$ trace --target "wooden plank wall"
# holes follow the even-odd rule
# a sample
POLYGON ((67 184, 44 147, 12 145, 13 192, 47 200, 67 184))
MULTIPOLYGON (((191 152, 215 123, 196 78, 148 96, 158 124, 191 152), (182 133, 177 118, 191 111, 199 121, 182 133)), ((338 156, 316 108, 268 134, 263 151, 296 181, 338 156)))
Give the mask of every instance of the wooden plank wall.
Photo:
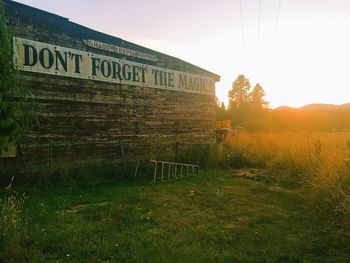
MULTIPOLYGON (((53 160, 59 160, 63 159, 72 160, 94 158, 120 158, 120 142, 124 145, 127 159, 131 160, 140 159, 161 158, 166 155, 175 155, 176 148, 194 144, 215 143, 215 101, 213 96, 193 94, 142 87, 117 84, 24 72, 19 72, 18 77, 19 83, 28 89, 34 95, 39 125, 35 125, 23 135, 20 141, 24 159, 28 160, 45 162, 48 158, 49 150, 47 145, 51 144, 51 152, 53 160)), ((27 11, 18 10, 8 10, 10 17, 10 23, 14 36, 84 50, 89 49, 82 44, 81 38, 76 38, 73 33, 75 24, 43 16, 39 18, 27 11)), ((158 66, 172 65, 173 69, 181 69, 181 63, 172 60, 165 56, 158 62, 158 66)), ((183 65, 187 70, 189 65, 183 65)))

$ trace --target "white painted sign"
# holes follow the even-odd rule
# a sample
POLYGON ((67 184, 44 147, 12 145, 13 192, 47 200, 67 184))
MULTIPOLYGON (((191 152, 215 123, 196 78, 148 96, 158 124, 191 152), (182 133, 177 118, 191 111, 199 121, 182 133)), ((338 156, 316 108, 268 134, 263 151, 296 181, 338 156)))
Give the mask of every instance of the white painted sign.
POLYGON ((49 44, 20 38, 14 38, 14 64, 19 70, 40 73, 101 81, 140 86, 207 95, 215 95, 215 79, 207 76, 192 74, 164 68, 153 66, 116 58, 49 44))
POLYGON ((133 50, 121 47, 114 45, 101 42, 94 40, 89 40, 84 40, 83 41, 88 47, 92 47, 93 48, 98 49, 109 52, 125 55, 129 56, 148 60, 153 61, 158 61, 158 58, 154 55, 151 54, 133 50))

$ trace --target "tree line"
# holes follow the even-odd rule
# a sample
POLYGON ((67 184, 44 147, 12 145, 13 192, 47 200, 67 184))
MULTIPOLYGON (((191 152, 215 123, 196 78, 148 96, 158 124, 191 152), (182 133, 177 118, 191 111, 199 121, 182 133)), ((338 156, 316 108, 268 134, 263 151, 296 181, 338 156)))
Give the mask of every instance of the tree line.
POLYGON ((216 120, 231 120, 234 126, 242 126, 246 128, 258 128, 258 126, 261 126, 261 119, 265 117, 269 109, 269 104, 264 98, 266 94, 262 86, 258 82, 253 88, 248 78, 242 74, 238 76, 236 80, 233 82, 231 90, 228 92, 229 102, 227 109, 222 101, 220 104, 217 98, 216 101, 216 120))
POLYGON ((264 98, 266 94, 262 86, 258 83, 252 88, 250 81, 243 75, 239 75, 232 85, 232 87, 228 94, 229 100, 228 108, 224 104, 216 99, 216 120, 231 120, 233 128, 241 127, 248 130, 283 131, 299 131, 303 130, 312 131, 350 131, 350 104, 346 104, 330 108, 321 104, 316 108, 311 105, 296 109, 297 108, 282 107, 275 109, 271 109, 268 102, 264 98))

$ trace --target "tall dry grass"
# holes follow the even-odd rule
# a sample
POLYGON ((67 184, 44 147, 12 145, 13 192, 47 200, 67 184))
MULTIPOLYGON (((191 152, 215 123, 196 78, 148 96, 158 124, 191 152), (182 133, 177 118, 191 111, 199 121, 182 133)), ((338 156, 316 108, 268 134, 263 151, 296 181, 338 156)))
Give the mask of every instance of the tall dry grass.
POLYGON ((242 152, 245 158, 250 163, 262 164, 267 167, 278 171, 282 174, 295 177, 302 182, 310 204, 310 208, 314 208, 317 212, 330 219, 333 224, 338 224, 347 229, 348 234, 350 229, 350 133, 331 132, 317 133, 294 132, 284 133, 260 132, 253 133, 243 132, 239 132, 227 142, 234 151, 242 152))

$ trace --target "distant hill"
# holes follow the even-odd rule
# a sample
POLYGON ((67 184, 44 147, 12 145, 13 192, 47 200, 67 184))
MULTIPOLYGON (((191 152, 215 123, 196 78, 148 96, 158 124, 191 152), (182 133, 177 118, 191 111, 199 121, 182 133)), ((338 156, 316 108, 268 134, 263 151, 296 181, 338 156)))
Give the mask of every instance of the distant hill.
POLYGON ((295 108, 287 106, 282 106, 278 107, 272 110, 274 111, 278 111, 291 110, 295 110, 298 108, 295 108))
POLYGON ((349 108, 350 110, 350 103, 346 103, 348 104, 339 105, 327 104, 312 104, 306 105, 298 109, 303 110, 319 111, 330 110, 346 109, 349 108))
POLYGON ((314 103, 316 104, 310 104, 303 106, 299 108, 292 107, 286 106, 281 106, 274 109, 273 109, 274 111, 287 110, 301 110, 320 111, 326 110, 345 109, 350 109, 350 103, 342 104, 343 105, 326 104, 318 103, 320 104, 314 103))
POLYGON ((342 108, 350 109, 350 103, 347 103, 339 106, 343 107, 342 108))
POLYGON ((270 111, 266 120, 267 127, 271 127, 271 129, 282 130, 301 130, 324 131, 350 131, 350 102, 342 105, 324 104, 311 104, 298 108, 294 108, 285 106, 279 107, 270 111))

